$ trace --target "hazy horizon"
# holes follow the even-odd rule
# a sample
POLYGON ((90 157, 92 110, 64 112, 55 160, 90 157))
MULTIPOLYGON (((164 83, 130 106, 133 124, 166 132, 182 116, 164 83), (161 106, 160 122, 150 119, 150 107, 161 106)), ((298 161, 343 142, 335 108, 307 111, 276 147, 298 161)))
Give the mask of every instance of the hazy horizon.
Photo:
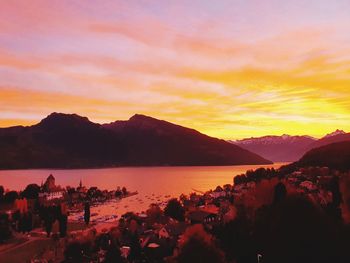
MULTIPOLYGON (((329 134, 334 132, 338 130, 346 132, 348 132, 343 129, 339 128, 334 128, 332 131, 332 129, 327 133, 322 136, 317 137, 309 134, 289 134, 285 133, 277 134, 267 134, 259 136, 252 136, 248 134, 240 137, 232 138, 222 138, 218 137, 218 138, 228 140, 233 140, 231 141, 237 140, 253 138, 258 138, 268 136, 281 136, 285 135, 294 136, 307 136, 311 137, 315 139, 320 139, 329 134)), ((0 129, 3 128, 7 128, 15 126, 22 126, 26 127, 37 124, 43 119, 47 117, 51 114, 53 113, 74 114, 78 115, 82 117, 85 117, 89 119, 89 121, 100 124, 106 124, 111 123, 117 121, 125 121, 129 120, 132 116, 137 115, 141 115, 138 113, 136 113, 126 119, 119 119, 113 120, 109 122, 95 122, 91 120, 88 116, 81 115, 77 113, 69 113, 57 112, 53 112, 46 116, 43 116, 43 118, 38 120, 32 124, 24 125, 19 124, 15 124, 10 126, 0 127, 0 129)), ((158 119, 161 120, 165 121, 178 125, 180 125, 169 120, 163 119, 158 119)), ((153 116, 145 115, 146 116, 154 118, 153 116)), ((186 125, 186 128, 193 128, 191 127, 187 127, 186 125)), ((202 133, 204 132, 198 131, 202 133)))

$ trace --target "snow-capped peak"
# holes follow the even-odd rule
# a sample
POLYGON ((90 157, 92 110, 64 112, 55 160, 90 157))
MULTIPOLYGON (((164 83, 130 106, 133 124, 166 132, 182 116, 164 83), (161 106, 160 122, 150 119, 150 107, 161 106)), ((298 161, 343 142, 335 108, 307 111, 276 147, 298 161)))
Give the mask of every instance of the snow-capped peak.
POLYGON ((286 144, 293 143, 297 141, 308 139, 310 140, 314 140, 315 139, 309 136, 293 136, 285 134, 281 135, 283 136, 267 136, 255 138, 255 137, 240 140, 234 141, 230 141, 233 143, 243 145, 258 144, 263 145, 267 145, 286 144))
POLYGON ((327 138, 343 134, 346 134, 346 132, 342 130, 337 129, 337 130, 331 133, 330 133, 323 137, 323 138, 327 138))

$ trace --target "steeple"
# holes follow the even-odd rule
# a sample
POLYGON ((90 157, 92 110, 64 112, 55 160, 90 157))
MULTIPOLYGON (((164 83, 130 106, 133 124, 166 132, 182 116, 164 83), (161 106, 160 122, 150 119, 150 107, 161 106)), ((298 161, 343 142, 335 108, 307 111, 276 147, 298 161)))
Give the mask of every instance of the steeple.
POLYGON ((80 179, 79 188, 82 188, 82 179, 80 179))
POLYGON ((48 178, 46 180, 44 184, 44 190, 49 192, 54 190, 56 187, 55 183, 55 179, 51 173, 48 178))

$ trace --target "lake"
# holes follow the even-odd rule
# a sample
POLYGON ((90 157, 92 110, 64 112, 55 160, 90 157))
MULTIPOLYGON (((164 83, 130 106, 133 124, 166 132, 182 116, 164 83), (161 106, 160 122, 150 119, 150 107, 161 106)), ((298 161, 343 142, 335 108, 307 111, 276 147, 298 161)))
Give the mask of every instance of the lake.
POLYGON ((129 211, 141 211, 146 209, 152 203, 158 203, 163 202, 172 197, 179 197, 182 193, 189 194, 195 190, 204 192, 214 188, 219 185, 232 184, 234 176, 244 173, 250 169, 256 169, 260 167, 272 167, 277 168, 287 163, 276 163, 272 165, 213 166, 170 167, 133 167, 94 169, 61 170, 53 169, 23 170, 0 170, 0 185, 3 185, 5 189, 16 190, 23 190, 28 184, 33 183, 40 184, 45 181, 49 174, 53 174, 56 180, 56 185, 78 187, 80 179, 85 187, 96 186, 101 189, 115 190, 119 186, 124 186, 130 191, 138 191, 139 194, 122 200, 117 202, 114 201, 101 207, 95 209, 97 213, 106 215, 116 213, 120 214, 129 211))

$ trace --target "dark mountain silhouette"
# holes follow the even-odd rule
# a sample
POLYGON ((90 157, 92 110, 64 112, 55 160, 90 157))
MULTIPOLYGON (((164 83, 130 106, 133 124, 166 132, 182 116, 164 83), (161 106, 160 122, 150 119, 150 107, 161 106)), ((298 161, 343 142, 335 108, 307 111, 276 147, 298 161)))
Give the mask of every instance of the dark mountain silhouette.
POLYGON ((102 125, 107 129, 115 132, 127 146, 128 163, 132 164, 141 165, 218 165, 241 164, 253 164, 251 163, 261 164, 270 162, 257 155, 225 141, 202 134, 198 131, 146 116, 142 115, 135 115, 127 121, 118 121, 108 124, 102 125))
POLYGON ((67 168, 71 167, 102 166, 107 166, 120 163, 123 159, 125 150, 122 142, 111 131, 104 129, 101 125, 90 122, 88 119, 74 114, 68 115, 69 114, 52 113, 38 124, 28 127, 17 127, 0 129, 0 165, 1 168, 37 168, 56 167, 67 168))
POLYGON ((300 167, 315 166, 323 167, 326 166, 330 168, 339 170, 343 171, 350 170, 350 141, 343 141, 339 142, 330 144, 313 149, 309 151, 297 162, 295 164, 300 167))
POLYGON ((270 162, 263 158, 239 147, 218 139, 210 137, 193 130, 163 121, 141 115, 135 115, 127 121, 118 121, 113 123, 102 125, 91 122, 87 118, 72 114, 52 113, 38 124, 27 127, 18 126, 0 129, 0 168, 5 169, 34 168, 80 168, 89 167, 136 166, 167 165, 227 165, 250 164, 266 164, 270 162))
POLYGON ((299 160, 308 149, 309 146, 317 140, 309 136, 297 136, 283 135, 281 136, 267 136, 256 138, 250 138, 231 142, 243 148, 253 152, 267 159, 271 160, 275 162, 290 162, 299 160))

